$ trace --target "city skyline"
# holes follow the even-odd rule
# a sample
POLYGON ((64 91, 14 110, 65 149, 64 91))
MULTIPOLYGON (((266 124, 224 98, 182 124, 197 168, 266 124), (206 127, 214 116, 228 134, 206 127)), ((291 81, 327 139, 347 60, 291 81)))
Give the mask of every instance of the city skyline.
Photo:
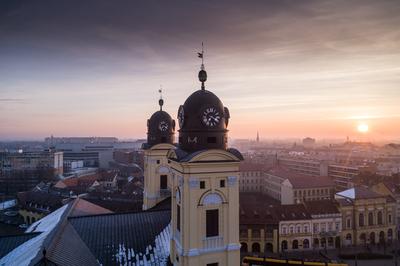
POLYGON ((196 75, 201 63, 195 55, 201 48, 201 41, 205 42, 205 62, 209 78, 206 87, 220 96, 232 115, 229 136, 233 138, 255 138, 257 130, 262 138, 312 137, 368 140, 397 139, 400 131, 400 111, 398 107, 400 72, 398 63, 400 56, 399 4, 394 1, 281 1, 255 2, 251 6, 238 2, 234 4, 200 2, 172 3, 168 6, 158 5, 154 2, 136 4, 125 2, 115 5, 102 1, 90 4, 53 3, 49 1, 39 4, 9 1, 0 4, 0 125, 0 139, 42 139, 48 136, 115 136, 119 138, 144 138, 146 133, 146 120, 158 107, 158 89, 162 84, 165 103, 164 108, 175 120, 178 108, 191 93, 200 88, 196 75))

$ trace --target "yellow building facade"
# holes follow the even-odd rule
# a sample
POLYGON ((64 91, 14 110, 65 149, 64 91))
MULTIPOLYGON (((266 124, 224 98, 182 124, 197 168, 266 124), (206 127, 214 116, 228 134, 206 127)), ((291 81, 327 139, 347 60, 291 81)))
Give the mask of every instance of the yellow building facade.
POLYGON ((171 163, 173 190, 172 203, 172 226, 171 259, 175 265, 187 266, 192 265, 240 265, 239 220, 239 187, 238 182, 240 158, 225 150, 212 149, 203 151, 182 160, 172 149, 168 155, 171 163))
POLYGON ((167 156, 168 151, 175 148, 172 144, 166 143, 161 143, 153 146, 145 150, 144 151, 144 196, 143 209, 146 210, 151 208, 166 198, 171 196, 171 172, 168 161, 167 156))

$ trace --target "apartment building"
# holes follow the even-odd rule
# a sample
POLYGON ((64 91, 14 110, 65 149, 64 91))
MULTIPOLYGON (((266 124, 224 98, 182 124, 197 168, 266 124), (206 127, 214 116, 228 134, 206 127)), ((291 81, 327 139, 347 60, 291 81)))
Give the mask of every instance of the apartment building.
POLYGON ((333 200, 319 200, 317 201, 309 201, 304 203, 305 207, 307 211, 310 215, 312 220, 312 247, 315 249, 328 249, 339 248, 341 245, 342 219, 342 215, 338 207, 337 203, 333 200))
POLYGON ((291 157, 282 157, 278 158, 278 166, 288 169, 292 171, 306 175, 317 176, 327 176, 328 174, 327 162, 325 161, 321 161, 301 158, 291 157))
POLYGON ((263 181, 265 177, 266 167, 262 164, 258 163, 254 163, 247 161, 245 161, 240 164, 239 170, 240 172, 239 187, 239 191, 242 192, 261 192, 263 188, 263 181))
POLYGON ((263 192, 278 200, 283 204, 298 204, 307 201, 328 199, 332 199, 334 195, 334 184, 330 177, 324 176, 310 176, 301 174, 278 167, 268 171, 264 180, 264 187, 263 192))

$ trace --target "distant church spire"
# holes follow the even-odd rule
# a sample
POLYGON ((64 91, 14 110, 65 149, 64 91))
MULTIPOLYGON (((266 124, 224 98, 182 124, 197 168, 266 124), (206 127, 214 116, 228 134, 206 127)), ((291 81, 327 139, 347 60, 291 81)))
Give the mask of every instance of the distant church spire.
POLYGON ((200 54, 198 51, 198 57, 202 59, 201 70, 199 72, 198 77, 202 85, 201 84, 201 89, 204 90, 205 90, 205 86, 204 84, 207 79, 207 74, 205 70, 204 63, 204 50, 203 41, 202 43, 202 50, 200 54))
POLYGON ((256 141, 259 142, 259 132, 257 130, 257 136, 256 141))

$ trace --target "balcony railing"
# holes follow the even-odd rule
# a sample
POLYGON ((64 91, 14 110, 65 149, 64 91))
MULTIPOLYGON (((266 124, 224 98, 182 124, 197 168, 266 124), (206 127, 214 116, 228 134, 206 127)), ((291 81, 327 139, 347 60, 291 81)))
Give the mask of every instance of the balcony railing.
POLYGON ((212 250, 223 246, 223 237, 221 236, 217 236, 213 237, 208 237, 204 239, 203 240, 203 249, 208 250, 212 250))

